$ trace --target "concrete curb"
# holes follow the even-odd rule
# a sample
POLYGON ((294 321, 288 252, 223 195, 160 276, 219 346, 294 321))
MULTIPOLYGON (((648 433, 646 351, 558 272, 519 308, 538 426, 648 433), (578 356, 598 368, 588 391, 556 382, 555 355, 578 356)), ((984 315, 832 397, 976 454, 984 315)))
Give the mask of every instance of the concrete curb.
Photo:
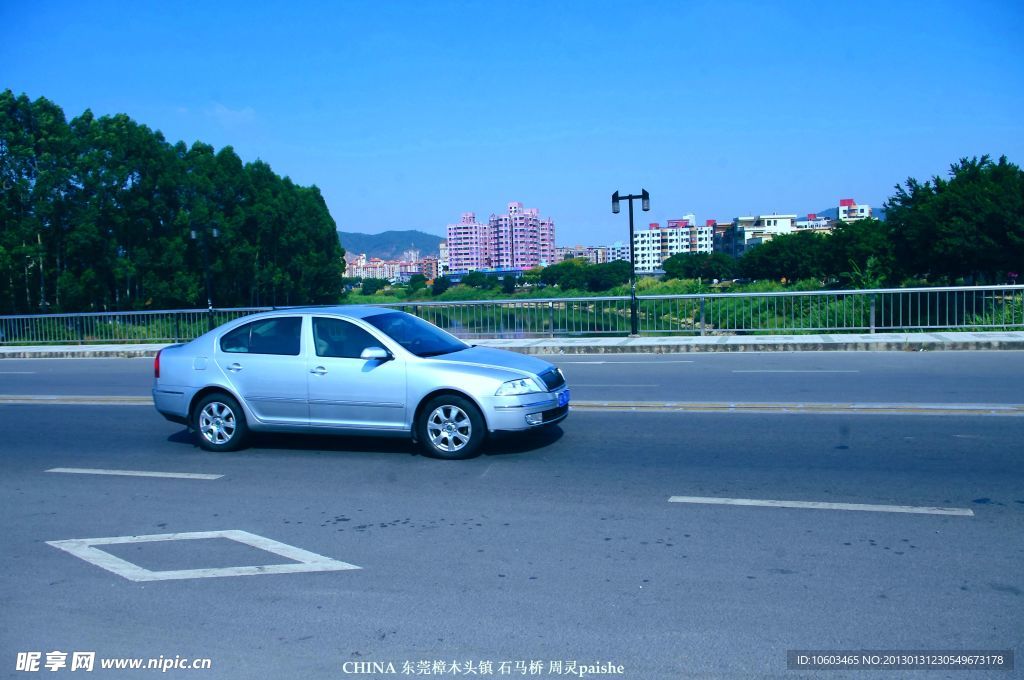
MULTIPOLYGON (((809 414, 979 416, 1009 416, 1024 417, 1024 404, 890 403, 765 402, 666 402, 644 401, 576 401, 571 404, 571 411, 580 412, 717 413, 749 413, 753 414, 776 413, 809 414)), ((0 395, 0 405, 139 406, 153 406, 151 397, 135 396, 62 395, 0 395)))
MULTIPOLYGON (((998 332, 900 333, 860 334, 829 334, 786 336, 756 336, 656 337, 479 339, 469 341, 475 344, 535 355, 607 354, 630 353, 751 352, 883 351, 889 352, 956 351, 1024 351, 1024 331, 998 332)), ((73 345, 17 347, 0 347, 0 358, 137 358, 152 357, 167 344, 116 345, 73 345)))

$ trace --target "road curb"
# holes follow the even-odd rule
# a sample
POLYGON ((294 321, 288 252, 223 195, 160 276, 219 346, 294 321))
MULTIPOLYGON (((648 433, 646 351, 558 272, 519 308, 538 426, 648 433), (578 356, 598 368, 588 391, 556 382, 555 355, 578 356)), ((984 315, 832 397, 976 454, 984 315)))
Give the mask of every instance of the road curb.
MULTIPOLYGON (((480 339, 469 341, 476 344, 531 355, 614 354, 632 353, 653 354, 716 352, 814 352, 837 351, 923 352, 938 351, 1024 351, 1024 332, 1001 333, 889 334, 847 336, 831 335, 797 336, 751 336, 612 338, 589 339, 575 338, 553 339, 480 339)), ((0 347, 0 359, 107 358, 150 358, 167 345, 148 344, 142 345, 62 346, 0 347)))

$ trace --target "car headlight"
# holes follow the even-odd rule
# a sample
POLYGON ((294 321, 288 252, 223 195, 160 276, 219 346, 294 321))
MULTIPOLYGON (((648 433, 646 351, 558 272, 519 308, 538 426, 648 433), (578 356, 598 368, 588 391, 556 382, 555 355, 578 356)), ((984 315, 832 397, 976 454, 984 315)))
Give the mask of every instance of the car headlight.
POLYGON ((546 391, 544 387, 538 383, 535 379, 529 378, 525 378, 505 382, 499 388, 495 394, 498 396, 510 396, 541 392, 546 391))

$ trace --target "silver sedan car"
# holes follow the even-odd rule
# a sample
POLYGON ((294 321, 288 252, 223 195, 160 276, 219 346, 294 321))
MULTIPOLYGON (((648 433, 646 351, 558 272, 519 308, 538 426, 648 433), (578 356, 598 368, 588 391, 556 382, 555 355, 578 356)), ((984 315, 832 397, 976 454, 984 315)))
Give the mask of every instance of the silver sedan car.
POLYGON ((222 326, 186 344, 164 348, 155 358, 153 396, 156 409, 169 420, 190 426, 202 448, 216 452, 241 448, 251 431, 411 436, 432 456, 449 459, 468 458, 478 453, 489 432, 529 430, 557 423, 567 417, 570 393, 560 369, 541 359, 497 349, 472 346, 416 316, 391 309, 353 306, 286 309, 244 317, 222 326))

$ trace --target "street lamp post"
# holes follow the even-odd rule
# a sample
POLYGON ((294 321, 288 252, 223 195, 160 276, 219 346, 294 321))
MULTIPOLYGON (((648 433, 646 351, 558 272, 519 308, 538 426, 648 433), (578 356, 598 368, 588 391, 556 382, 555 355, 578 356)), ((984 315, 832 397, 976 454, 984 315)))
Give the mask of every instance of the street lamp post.
POLYGON ((214 320, 210 274, 207 233, 214 238, 218 238, 220 234, 217 228, 199 230, 193 229, 190 232, 190 238, 194 241, 198 241, 202 252, 204 274, 205 288, 207 300, 208 322, 208 329, 213 331, 214 325, 214 320))
POLYGON ((635 337, 639 335, 638 322, 638 301, 636 289, 635 249, 634 242, 634 215, 633 200, 640 200, 643 211, 650 211, 650 200, 649 193, 643 188, 640 195, 632 195, 620 196, 618 190, 612 194, 612 212, 616 214, 620 213, 620 200, 627 200, 629 204, 629 226, 630 272, 630 283, 631 293, 630 308, 631 336, 635 337))

